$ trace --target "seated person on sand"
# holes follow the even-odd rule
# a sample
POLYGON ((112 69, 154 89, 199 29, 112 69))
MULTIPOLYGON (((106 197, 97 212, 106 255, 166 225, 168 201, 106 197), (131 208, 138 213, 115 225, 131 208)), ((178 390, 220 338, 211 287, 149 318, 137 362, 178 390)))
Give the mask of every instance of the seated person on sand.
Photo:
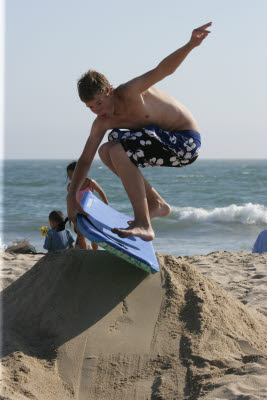
POLYGON ((44 233, 46 237, 43 248, 49 251, 47 252, 52 252, 60 250, 64 250, 70 248, 75 248, 74 243, 75 241, 73 237, 71 232, 67 229, 65 229, 66 222, 68 221, 68 218, 64 219, 63 212, 55 210, 49 214, 49 221, 51 229, 44 233))
MULTIPOLYGON (((93 193, 95 189, 98 194, 104 203, 108 205, 108 201, 104 191, 96 181, 90 178, 86 177, 77 194, 77 201, 80 203, 84 194, 84 193, 89 192, 89 191, 93 193)), ((77 245, 78 243, 80 249, 88 249, 87 241, 85 237, 81 233, 78 228, 76 224, 75 225, 75 233, 77 233, 77 245)), ((67 166, 67 174, 70 181, 72 181, 73 174, 77 163, 78 162, 74 161, 67 166)), ((95 243, 91 241, 91 245, 90 249, 97 250, 99 246, 95 243)), ((69 183, 67 187, 67 191, 69 191, 70 183, 69 183)))
MULTIPOLYGON (((191 164, 197 159, 201 144, 201 140, 197 123, 192 115, 186 107, 175 99, 153 86, 169 75, 173 74, 190 52, 202 43, 209 33, 207 29, 213 23, 208 23, 194 30, 188 43, 165 58, 152 70, 114 89, 103 74, 90 70, 82 76, 78 83, 78 91, 80 99, 91 111, 97 115, 92 125, 91 132, 75 170, 67 198, 68 216, 71 221, 75 221, 78 212, 86 214, 77 199, 77 193, 84 181, 90 168, 96 152, 106 132, 113 129, 109 136, 109 142, 102 145, 99 150, 100 158, 109 169, 120 178, 133 207, 134 219, 127 228, 123 229, 114 227, 112 231, 121 237, 137 236, 146 241, 152 241, 155 236, 151 223, 151 218, 167 216, 171 211, 170 206, 144 178, 138 167, 156 166, 181 167, 191 164), (122 132, 119 128, 128 130, 122 132)), ((196 65, 194 74, 198 75, 198 66, 196 65)))
POLYGON ((258 236, 256 240, 253 248, 252 253, 257 253, 261 254, 262 253, 267 252, 267 230, 263 230, 258 236))

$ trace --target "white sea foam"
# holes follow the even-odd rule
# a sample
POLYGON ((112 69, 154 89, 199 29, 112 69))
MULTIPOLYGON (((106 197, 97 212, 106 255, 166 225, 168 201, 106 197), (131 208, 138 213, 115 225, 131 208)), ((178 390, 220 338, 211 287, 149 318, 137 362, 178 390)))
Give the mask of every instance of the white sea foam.
MULTIPOLYGON (((183 179, 198 178, 203 178, 206 176, 204 175, 198 174, 195 174, 191 175, 181 175, 176 178, 178 180, 183 179)), ((214 176, 213 177, 214 179, 214 176)))
POLYGON ((0 250, 5 250, 7 247, 7 245, 3 243, 1 236, 0 239, 0 250))
POLYGON ((240 206, 233 204, 226 207, 217 207, 213 209, 208 210, 203 208, 185 207, 172 207, 173 212, 177 215, 180 221, 201 222, 217 222, 224 223, 235 222, 245 224, 267 224, 267 208, 260 204, 247 203, 247 204, 240 206))

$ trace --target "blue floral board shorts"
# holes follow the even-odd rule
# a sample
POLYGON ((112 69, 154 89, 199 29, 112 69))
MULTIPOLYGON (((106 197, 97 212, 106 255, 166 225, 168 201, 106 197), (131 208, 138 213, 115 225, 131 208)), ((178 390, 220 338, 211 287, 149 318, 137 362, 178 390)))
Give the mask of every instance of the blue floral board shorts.
POLYGON ((149 125, 142 129, 136 130, 125 130, 115 129, 110 132, 108 136, 108 141, 119 140, 129 158, 138 167, 156 166, 181 167, 192 164, 198 157, 201 145, 201 138, 198 132, 191 130, 169 131, 165 131, 154 125, 149 125))

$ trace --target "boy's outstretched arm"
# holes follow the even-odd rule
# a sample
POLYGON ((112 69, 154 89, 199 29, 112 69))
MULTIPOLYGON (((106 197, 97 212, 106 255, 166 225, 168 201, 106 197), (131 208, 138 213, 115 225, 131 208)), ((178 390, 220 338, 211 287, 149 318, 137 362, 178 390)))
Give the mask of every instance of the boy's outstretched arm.
POLYGON ((130 90, 137 91, 141 93, 148 89, 156 83, 175 72, 179 66, 191 51, 194 48, 200 45, 210 32, 207 28, 211 26, 213 22, 210 22, 202 26, 193 30, 190 41, 184 46, 180 48, 168 56, 159 63, 157 67, 138 77, 132 80, 125 84, 125 89, 130 90))
POLYGON ((91 132, 89 137, 86 143, 82 154, 79 159, 75 168, 71 183, 69 189, 67 197, 67 209, 68 217, 70 221, 75 222, 77 213, 79 212, 85 214, 86 214, 79 202, 77 200, 76 196, 87 175, 92 163, 97 150, 107 130, 100 121, 96 118, 92 126, 91 132))

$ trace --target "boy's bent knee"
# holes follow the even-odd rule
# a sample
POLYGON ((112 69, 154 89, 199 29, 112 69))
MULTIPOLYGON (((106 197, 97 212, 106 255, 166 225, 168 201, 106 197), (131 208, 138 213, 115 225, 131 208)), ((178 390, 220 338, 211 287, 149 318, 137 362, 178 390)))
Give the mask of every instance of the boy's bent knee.
POLYGON ((115 141, 111 142, 107 142, 100 146, 99 150, 98 148, 98 153, 101 159, 107 157, 107 155, 109 155, 111 148, 118 143, 120 142, 118 141, 115 141))
POLYGON ((109 155, 112 156, 110 157, 115 156, 122 152, 125 152, 120 142, 118 141, 114 142, 112 142, 112 146, 109 149, 109 155))
POLYGON ((103 143, 105 144, 101 145, 98 151, 99 156, 101 159, 106 158, 109 152, 109 143, 103 143))

